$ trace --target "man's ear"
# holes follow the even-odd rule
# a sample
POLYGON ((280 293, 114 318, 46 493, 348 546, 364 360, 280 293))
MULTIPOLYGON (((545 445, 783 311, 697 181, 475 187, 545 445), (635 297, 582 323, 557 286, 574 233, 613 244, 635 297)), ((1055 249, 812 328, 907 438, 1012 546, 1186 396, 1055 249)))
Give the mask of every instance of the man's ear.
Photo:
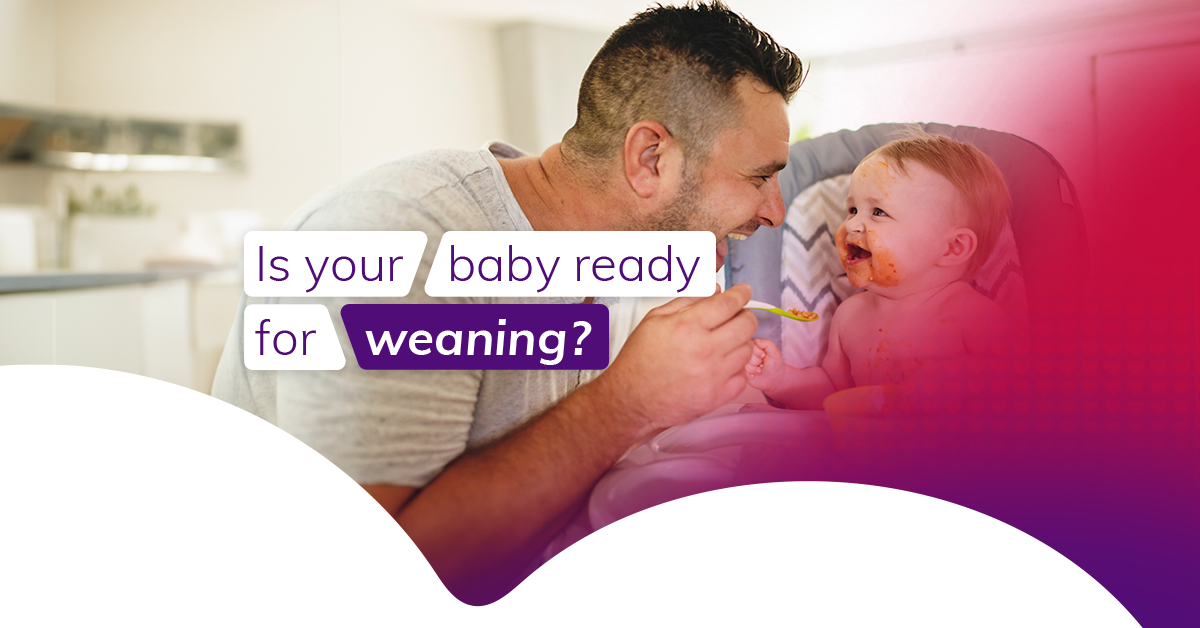
POLYGON ((966 263, 978 248, 978 237, 970 228, 956 228, 952 233, 945 251, 938 261, 937 266, 953 266, 966 263))
POLYGON ((674 189, 681 175, 682 155, 678 145, 668 131, 661 124, 651 121, 640 121, 633 125, 628 132, 625 141, 623 154, 624 174, 631 187, 639 197, 650 199, 661 193, 674 189))

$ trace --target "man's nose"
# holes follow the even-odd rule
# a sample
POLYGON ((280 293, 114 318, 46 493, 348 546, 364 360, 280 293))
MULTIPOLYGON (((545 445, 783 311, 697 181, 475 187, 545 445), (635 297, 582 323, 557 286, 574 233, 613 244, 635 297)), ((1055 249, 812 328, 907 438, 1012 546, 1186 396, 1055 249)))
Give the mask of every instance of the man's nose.
POLYGON ((780 184, 776 180, 773 184, 769 193, 762 206, 756 216, 760 224, 770 227, 778 227, 783 223, 785 212, 785 206, 782 197, 780 184))

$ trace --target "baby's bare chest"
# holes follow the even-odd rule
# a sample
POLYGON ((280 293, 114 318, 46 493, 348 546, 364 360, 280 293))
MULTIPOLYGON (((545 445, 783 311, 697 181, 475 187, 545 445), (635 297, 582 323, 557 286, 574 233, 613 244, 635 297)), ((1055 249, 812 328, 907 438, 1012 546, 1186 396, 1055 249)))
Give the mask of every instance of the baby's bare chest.
POLYGON ((901 382, 926 363, 966 354, 961 324, 956 318, 932 311, 901 317, 890 317, 881 315, 865 316, 855 325, 844 328, 840 337, 843 349, 850 363, 854 379, 858 385, 901 382))

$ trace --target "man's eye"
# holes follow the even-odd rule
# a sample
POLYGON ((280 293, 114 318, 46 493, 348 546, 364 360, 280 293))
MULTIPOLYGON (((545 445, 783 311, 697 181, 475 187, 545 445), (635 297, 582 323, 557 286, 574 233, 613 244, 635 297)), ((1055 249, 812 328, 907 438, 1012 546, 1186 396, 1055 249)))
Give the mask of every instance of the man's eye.
POLYGON ((875 208, 873 211, 873 216, 878 216, 885 217, 888 215, 883 210, 879 208, 875 208))

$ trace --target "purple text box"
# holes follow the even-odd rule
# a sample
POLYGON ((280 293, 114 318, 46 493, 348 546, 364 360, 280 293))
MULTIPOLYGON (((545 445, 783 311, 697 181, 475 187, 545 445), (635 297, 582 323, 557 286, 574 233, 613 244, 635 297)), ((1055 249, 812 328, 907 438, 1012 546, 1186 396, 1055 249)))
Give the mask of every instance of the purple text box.
POLYGON ((602 304, 347 304, 340 311, 359 366, 365 370, 549 370, 604 369, 609 363, 608 310, 602 304))

